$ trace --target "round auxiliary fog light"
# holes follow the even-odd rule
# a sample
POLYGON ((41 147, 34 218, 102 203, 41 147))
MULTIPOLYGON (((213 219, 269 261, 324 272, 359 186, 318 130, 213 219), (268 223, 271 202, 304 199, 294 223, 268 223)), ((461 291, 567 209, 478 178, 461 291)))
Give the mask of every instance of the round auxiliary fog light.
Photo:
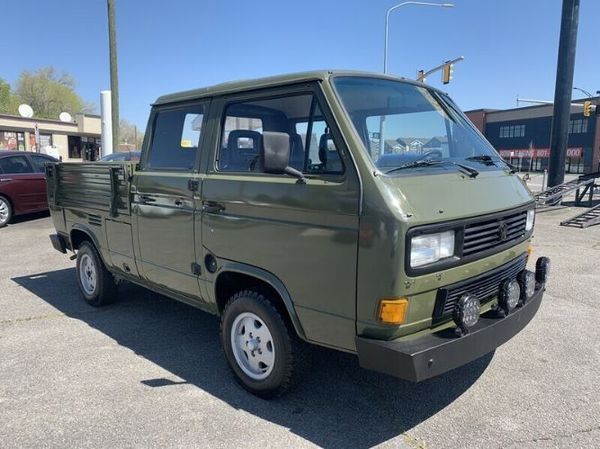
POLYGON ((535 277, 537 282, 541 284, 545 284, 550 271, 550 259, 546 257, 539 257, 536 262, 536 270, 535 277))
POLYGON ((453 318, 458 327, 463 334, 468 333, 469 329, 475 325, 478 321, 480 316, 480 300, 474 295, 466 293, 460 297, 453 311, 453 318))
POLYGON ((499 304, 503 311, 507 314, 511 312, 517 305, 519 301, 521 294, 521 289, 518 282, 514 279, 504 281, 501 288, 499 298, 499 304))
POLYGON ((534 273, 530 271, 525 270, 518 274, 518 281, 520 286, 521 292, 521 297, 520 299, 522 304, 525 304, 527 300, 531 298, 535 292, 535 288, 536 282, 534 273))

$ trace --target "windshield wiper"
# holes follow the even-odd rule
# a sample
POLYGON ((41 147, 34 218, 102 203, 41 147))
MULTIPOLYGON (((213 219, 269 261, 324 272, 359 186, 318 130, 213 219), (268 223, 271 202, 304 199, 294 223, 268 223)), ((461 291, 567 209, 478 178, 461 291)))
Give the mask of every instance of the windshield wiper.
POLYGON ((391 169, 384 173, 387 174, 400 170, 410 168, 425 167, 434 165, 445 164, 449 164, 457 166, 461 168, 469 177, 474 178, 479 175, 479 171, 467 165, 459 163, 452 161, 447 161, 435 159, 431 159, 429 160, 419 160, 408 163, 391 169))
POLYGON ((493 158, 488 155, 473 155, 464 159, 471 161, 483 162, 487 165, 496 165, 495 162, 501 162, 506 165, 509 169, 510 173, 512 174, 516 173, 517 170, 515 166, 509 163, 503 159, 493 158))
POLYGON ((466 171, 469 176, 469 177, 474 178, 478 176, 479 175, 479 171, 467 165, 459 163, 452 161, 446 161, 446 162, 457 166, 461 168, 465 171, 466 171))
POLYGON ((410 168, 425 167, 439 164, 443 161, 435 160, 417 160, 412 162, 401 165, 397 167, 395 167, 385 172, 385 174, 387 174, 404 169, 410 168))
POLYGON ((481 155, 476 155, 464 158, 467 160, 471 161, 482 162, 486 164, 487 165, 494 165, 494 161, 491 156, 487 155, 479 154, 481 155))

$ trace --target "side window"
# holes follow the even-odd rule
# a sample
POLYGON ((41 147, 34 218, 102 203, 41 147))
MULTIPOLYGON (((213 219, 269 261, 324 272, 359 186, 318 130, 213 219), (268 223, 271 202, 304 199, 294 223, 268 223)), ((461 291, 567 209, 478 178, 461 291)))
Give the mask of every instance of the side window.
POLYGON ((326 173, 331 174, 339 174, 343 173, 343 165, 337 148, 334 142, 328 125, 324 119, 317 104, 311 121, 299 122, 296 125, 296 132, 301 136, 303 145, 308 151, 308 164, 304 172, 308 174, 326 173), (310 136, 307 143, 308 130, 310 124, 311 126, 310 136))
POLYGON ((4 174, 16 174, 33 173, 33 170, 29 162, 25 156, 9 156, 11 157, 0 158, 0 168, 4 174))
POLYGON ((35 155, 31 155, 31 156, 33 163, 33 168, 36 173, 44 173, 45 171, 45 165, 50 162, 55 162, 51 159, 43 156, 35 155))
POLYGON ((145 165, 146 169, 193 170, 197 154, 200 143, 201 131, 204 115, 204 105, 194 105, 183 108, 159 110, 155 116, 151 143, 145 165))
POLYGON ((221 140, 221 147, 217 162, 217 170, 231 172, 262 172, 262 131, 284 132, 290 136, 290 166, 306 174, 336 174, 343 173, 343 165, 337 149, 331 136, 330 129, 324 118, 316 99, 313 94, 298 94, 282 97, 257 100, 231 104, 226 107, 221 140))

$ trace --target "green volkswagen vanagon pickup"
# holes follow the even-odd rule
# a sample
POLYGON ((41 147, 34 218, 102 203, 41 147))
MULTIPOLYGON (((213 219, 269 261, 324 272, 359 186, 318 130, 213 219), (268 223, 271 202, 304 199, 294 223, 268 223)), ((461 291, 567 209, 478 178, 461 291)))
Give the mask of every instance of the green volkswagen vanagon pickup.
POLYGON ((540 305, 550 265, 548 259, 528 260, 534 221, 534 200, 524 184, 445 93, 420 83, 381 74, 337 71, 319 71, 230 83, 163 96, 152 105, 140 163, 58 163, 47 166, 49 206, 57 233, 49 237, 56 250, 76 252, 76 278, 84 300, 95 307, 115 300, 119 283, 126 280, 220 316, 222 345, 231 370, 244 388, 262 397, 273 397, 288 389, 300 354, 306 342, 356 354, 362 367, 413 381, 424 380, 475 360, 512 338, 534 317, 540 305))

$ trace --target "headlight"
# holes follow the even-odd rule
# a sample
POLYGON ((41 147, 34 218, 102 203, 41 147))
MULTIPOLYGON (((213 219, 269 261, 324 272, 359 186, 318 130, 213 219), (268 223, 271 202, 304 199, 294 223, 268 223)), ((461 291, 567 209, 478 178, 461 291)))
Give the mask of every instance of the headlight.
POLYGON ((432 263, 454 255, 455 241, 455 231, 447 231, 439 233, 422 235, 411 238, 411 245, 410 264, 413 268, 432 263))
POLYGON ((533 229, 535 214, 535 209, 531 209, 527 211, 525 230, 527 232, 531 231, 533 229))

